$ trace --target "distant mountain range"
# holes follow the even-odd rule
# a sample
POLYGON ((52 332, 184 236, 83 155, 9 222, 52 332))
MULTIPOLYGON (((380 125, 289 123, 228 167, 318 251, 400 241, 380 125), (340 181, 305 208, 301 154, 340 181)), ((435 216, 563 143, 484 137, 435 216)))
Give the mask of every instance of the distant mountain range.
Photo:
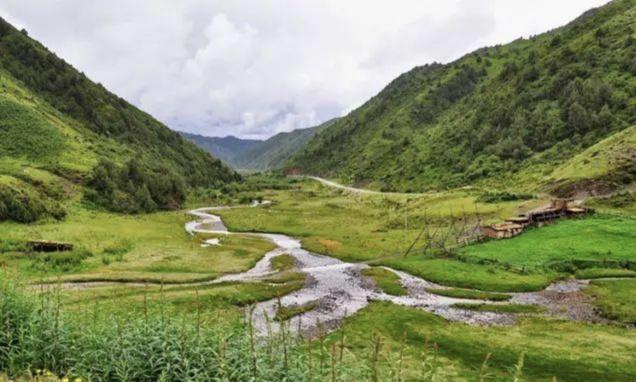
POLYGON ((213 155, 237 169, 260 171, 284 167, 288 160, 301 149, 317 134, 334 123, 338 119, 333 119, 318 126, 281 133, 275 135, 266 140, 259 140, 243 139, 232 136, 222 137, 208 137, 200 135, 182 132, 182 135, 213 155))

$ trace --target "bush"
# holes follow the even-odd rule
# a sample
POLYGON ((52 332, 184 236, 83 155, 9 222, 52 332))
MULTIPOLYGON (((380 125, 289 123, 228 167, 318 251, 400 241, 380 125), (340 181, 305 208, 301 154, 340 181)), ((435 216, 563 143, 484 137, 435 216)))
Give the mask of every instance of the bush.
POLYGON ((98 205, 115 212, 132 213, 151 212, 159 210, 172 210, 180 208, 186 200, 186 185, 182 178, 165 168, 152 169, 133 158, 123 167, 118 167, 112 162, 102 159, 93 170, 86 184, 92 189, 85 195, 88 199, 98 205))
POLYGON ((61 220, 66 216, 66 211, 62 205, 56 202, 48 203, 41 199, 41 197, 35 193, 22 190, 9 186, 0 185, 0 221, 7 220, 11 220, 22 223, 32 223, 46 216, 52 216, 56 219, 61 220))
POLYGON ((57 252, 42 254, 42 253, 32 254, 34 261, 31 266, 37 270, 46 271, 53 270, 69 271, 81 265, 84 260, 93 256, 93 253, 85 249, 76 250, 65 252, 57 252))
POLYGON ((505 192, 487 192, 487 193, 480 195, 477 199, 478 202, 485 203, 495 203, 511 201, 524 200, 529 200, 535 197, 531 194, 520 193, 520 194, 505 192))

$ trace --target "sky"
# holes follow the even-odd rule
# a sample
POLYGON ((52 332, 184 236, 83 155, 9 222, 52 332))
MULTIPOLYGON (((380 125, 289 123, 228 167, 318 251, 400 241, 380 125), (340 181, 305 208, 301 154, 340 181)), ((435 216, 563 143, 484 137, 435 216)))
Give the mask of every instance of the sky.
POLYGON ((35 38, 88 76, 157 118, 173 129, 211 136, 233 135, 245 138, 263 139, 280 132, 313 126, 332 118, 346 114, 376 94, 394 78, 416 66, 432 62, 449 62, 477 48, 503 43, 540 33, 565 24, 590 8, 605 4, 607 0, 248 0, 3 0, 0 4, 0 15, 35 38))

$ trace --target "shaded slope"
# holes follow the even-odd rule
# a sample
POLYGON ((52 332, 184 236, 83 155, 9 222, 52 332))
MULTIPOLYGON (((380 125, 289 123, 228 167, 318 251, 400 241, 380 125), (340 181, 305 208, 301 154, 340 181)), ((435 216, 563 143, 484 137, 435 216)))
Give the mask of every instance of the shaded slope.
POLYGON ((306 173, 338 178, 351 183, 368 183, 377 189, 411 191, 459 186, 513 174, 528 161, 551 150, 558 151, 558 160, 551 160, 550 165, 555 166, 608 136, 636 123, 636 47, 633 21, 636 17, 636 1, 619 0, 587 13, 565 27, 525 40, 521 39, 506 45, 480 49, 450 64, 433 64, 415 68, 397 78, 376 96, 313 139, 289 164, 299 167, 306 173))

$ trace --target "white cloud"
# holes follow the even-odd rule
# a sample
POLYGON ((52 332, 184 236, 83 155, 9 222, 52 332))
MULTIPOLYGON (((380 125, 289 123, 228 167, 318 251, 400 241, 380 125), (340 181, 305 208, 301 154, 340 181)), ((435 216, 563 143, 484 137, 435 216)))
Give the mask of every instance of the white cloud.
POLYGON ((280 132, 313 125, 357 107, 398 75, 414 66, 433 61, 447 62, 483 45, 503 43, 562 25, 590 7, 601 5, 605 0, 534 1, 512 0, 301 0, 181 0, 114 0, 107 2, 96 0, 5 0, 0 7, 0 15, 28 30, 30 34, 91 77, 176 129, 211 135, 233 135, 262 138, 280 132))

